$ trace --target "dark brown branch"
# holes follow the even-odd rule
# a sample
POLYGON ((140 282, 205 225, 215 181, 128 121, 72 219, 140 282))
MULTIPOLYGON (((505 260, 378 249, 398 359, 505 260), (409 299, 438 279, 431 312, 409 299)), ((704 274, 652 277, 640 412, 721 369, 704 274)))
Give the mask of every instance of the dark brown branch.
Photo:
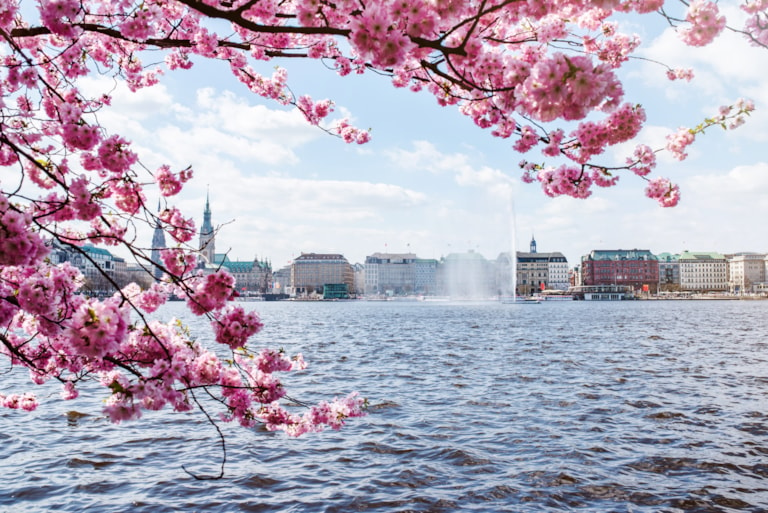
MULTIPOLYGON (((192 473, 182 464, 181 469, 196 480, 217 480, 223 478, 225 465, 227 460, 226 443, 225 438, 219 426, 199 401, 195 395, 193 390, 189 390, 193 400, 198 407, 198 408, 205 416, 207 420, 214 428, 217 432, 222 452, 222 460, 220 466, 220 470, 218 474, 213 476, 206 476, 192 473)), ((208 392, 207 387, 204 391, 208 392)))
POLYGON ((241 14, 237 11, 229 11, 221 10, 198 0, 177 0, 181 3, 192 9, 197 11, 206 16, 216 19, 220 19, 229 21, 236 25, 256 33, 283 34, 324 35, 332 35, 348 37, 351 32, 351 29, 338 29, 330 27, 308 27, 287 25, 279 26, 262 25, 243 18, 241 14))

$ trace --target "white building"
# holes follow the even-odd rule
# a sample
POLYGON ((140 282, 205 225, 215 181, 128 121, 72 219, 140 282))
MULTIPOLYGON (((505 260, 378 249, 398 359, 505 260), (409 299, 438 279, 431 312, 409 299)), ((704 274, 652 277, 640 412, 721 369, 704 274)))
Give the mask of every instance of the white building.
MULTIPOLYGON (((126 260, 112 254, 107 250, 87 243, 82 246, 65 246, 59 243, 53 243, 53 249, 51 255, 51 262, 55 264, 67 262, 79 269, 85 279, 84 292, 102 295, 110 294, 116 290, 125 286, 130 281, 139 281, 140 275, 129 275, 126 260)), ((144 267, 143 271, 146 277, 150 277, 150 270, 144 267)))
POLYGON ((732 293, 740 294, 757 292, 758 288, 765 288, 761 285, 766 282, 766 267, 768 264, 768 255, 756 253, 741 253, 733 255, 729 255, 727 259, 728 265, 729 289, 732 293))
POLYGON ((303 253, 292 261, 291 268, 291 280, 292 294, 296 296, 328 296, 327 288, 332 289, 334 293, 347 294, 353 293, 354 287, 354 270, 345 257, 340 254, 303 253))
MULTIPOLYGON (((530 244, 530 252, 517 251, 515 261, 516 269, 516 293, 524 295, 536 294, 544 290, 558 290, 565 291, 570 287, 570 271, 566 257, 561 252, 551 252, 541 253, 537 251, 536 240, 532 238, 530 244)), ((498 288, 501 295, 512 294, 509 285, 511 278, 511 263, 510 253, 502 253, 497 259, 498 288)))
POLYGON ((417 258, 415 254, 411 253, 398 254, 394 253, 382 253, 378 252, 366 257, 365 264, 365 295, 404 295, 416 293, 416 264, 417 258))
POLYGON ((724 255, 714 252, 696 252, 684 251, 679 257, 680 277, 680 287, 682 291, 699 292, 724 292, 729 290, 728 273, 728 264, 724 255))

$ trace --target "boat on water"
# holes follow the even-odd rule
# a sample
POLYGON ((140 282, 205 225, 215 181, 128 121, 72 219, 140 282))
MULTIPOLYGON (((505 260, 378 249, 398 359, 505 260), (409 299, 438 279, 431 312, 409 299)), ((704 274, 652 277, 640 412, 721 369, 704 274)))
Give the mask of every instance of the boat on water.
POLYGON ((538 296, 545 301, 574 301, 574 295, 561 294, 553 295, 546 294, 544 295, 538 296))
POLYGON ((578 300, 593 301, 615 301, 632 300, 636 299, 632 287, 623 285, 583 285, 570 288, 569 293, 573 295, 574 299, 578 300))
POLYGON ((501 302, 505 304, 539 304, 542 302, 537 298, 532 296, 530 297, 523 297, 520 296, 516 297, 502 297, 501 302))

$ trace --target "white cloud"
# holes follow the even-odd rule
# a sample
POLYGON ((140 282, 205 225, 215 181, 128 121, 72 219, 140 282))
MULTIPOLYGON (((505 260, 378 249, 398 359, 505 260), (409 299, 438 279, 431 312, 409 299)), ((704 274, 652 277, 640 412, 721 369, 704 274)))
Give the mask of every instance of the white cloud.
MULTIPOLYGON (((762 48, 751 46, 742 35, 726 30, 713 43, 702 48, 691 47, 683 44, 673 28, 668 28, 641 50, 638 55, 648 60, 638 73, 633 74, 633 78, 640 79, 647 85, 662 90, 671 99, 694 100, 705 108, 715 107, 743 96, 748 97, 763 91, 760 96, 765 98, 764 85, 768 80, 768 53, 762 48), (662 63, 674 68, 693 68, 696 77, 690 84, 669 82, 666 78, 663 67, 655 63, 662 63), (712 98, 709 102, 704 98, 712 98)), ((734 22, 738 25, 739 21, 734 18, 734 22)))
POLYGON ((112 105, 104 110, 105 114, 128 118, 132 120, 142 120, 153 117, 160 113, 166 113, 175 107, 172 96, 164 84, 160 83, 152 87, 141 89, 135 92, 130 91, 124 82, 116 82, 112 79, 104 76, 91 75, 78 80, 78 86, 86 96, 98 97, 103 94, 109 94, 112 98, 112 105))
POLYGON ((462 187, 474 187, 482 189, 494 196, 502 198, 509 198, 514 190, 515 180, 500 170, 486 166, 476 167, 472 161, 472 157, 464 153, 443 153, 433 143, 421 140, 412 142, 413 150, 409 151, 401 148, 387 151, 386 154, 390 160, 401 168, 425 171, 437 175, 449 174, 453 176, 456 184, 462 187))
POLYGON ((702 207, 714 209, 720 206, 726 206, 730 209, 749 213, 753 216, 758 215, 763 219, 768 213, 768 163, 761 162, 752 165, 738 166, 725 173, 708 173, 693 177, 686 184, 693 194, 703 203, 702 207))
POLYGON ((268 137, 290 147, 295 147, 322 136, 321 131, 309 125, 301 114, 293 109, 288 110, 274 109, 258 104, 254 105, 230 91, 219 91, 209 87, 198 89, 196 96, 196 110, 190 114, 188 121, 205 126, 213 126, 219 130, 245 138, 258 140, 268 137))
POLYGON ((241 176, 230 177, 212 186, 211 191, 217 202, 219 214, 225 217, 241 218, 252 213, 263 214, 270 213, 285 223, 350 222, 386 216, 390 213, 423 206, 428 199, 421 193, 391 184, 331 180, 327 181, 277 177, 241 176), (234 180, 238 187, 229 187, 234 180))
POLYGON ((208 157, 226 158, 250 164, 294 165, 300 162, 295 150, 309 142, 325 135, 321 130, 308 124, 296 110, 271 109, 264 105, 253 105, 230 91, 207 87, 197 90, 195 108, 178 103, 162 83, 133 93, 122 82, 117 85, 107 77, 83 79, 80 85, 87 94, 101 94, 108 91, 112 96, 112 105, 99 113, 99 121, 110 131, 120 133, 144 149, 142 159, 149 155, 157 157, 157 161, 146 162, 150 168, 170 160, 173 165, 199 164, 208 157))
POLYGON ((230 158, 244 162, 274 165, 280 164, 291 165, 298 163, 299 159, 291 147, 282 142, 268 138, 257 138, 238 135, 217 129, 213 124, 193 124, 190 128, 184 129, 177 125, 166 125, 157 129, 154 134, 156 144, 161 146, 168 155, 176 162, 200 162, 207 156, 214 156, 218 158, 230 158))

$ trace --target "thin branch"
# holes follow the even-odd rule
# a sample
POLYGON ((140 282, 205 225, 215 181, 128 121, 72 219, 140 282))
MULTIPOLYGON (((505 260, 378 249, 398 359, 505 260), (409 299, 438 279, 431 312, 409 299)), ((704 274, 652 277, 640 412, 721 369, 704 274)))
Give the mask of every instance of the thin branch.
POLYGON ((192 473, 183 465, 181 465, 182 470, 192 477, 197 480, 218 480, 223 478, 224 474, 224 468, 227 460, 226 443, 223 433, 218 425, 199 401, 195 395, 193 390, 190 389, 190 393, 199 410, 204 414, 208 421, 215 429, 218 435, 222 453, 222 459, 218 475, 209 476, 192 473))

